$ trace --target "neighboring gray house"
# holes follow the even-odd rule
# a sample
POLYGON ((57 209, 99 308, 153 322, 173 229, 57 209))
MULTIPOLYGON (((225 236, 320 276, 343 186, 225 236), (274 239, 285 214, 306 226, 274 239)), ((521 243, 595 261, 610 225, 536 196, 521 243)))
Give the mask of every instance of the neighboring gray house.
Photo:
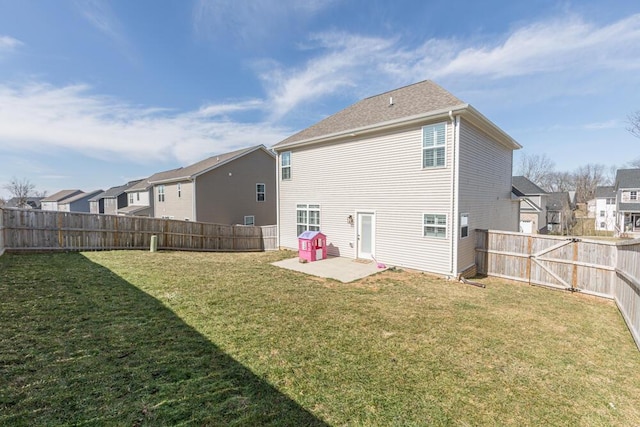
POLYGON ((611 186, 598 186, 596 188, 594 212, 595 214, 595 231, 615 231, 616 227, 616 194, 615 187, 611 186))
POLYGON ((80 189, 73 189, 71 190, 62 190, 44 198, 41 201, 41 210, 54 211, 59 211, 59 203, 66 199, 83 193, 80 189))
POLYGON ((617 224, 617 233, 632 237, 640 237, 640 169, 621 169, 617 171, 615 184, 616 198, 617 224))
POLYGON ((275 177, 276 165, 275 155, 263 145, 252 147, 211 157, 186 167, 158 173, 148 178, 149 183, 153 186, 154 217, 225 224, 268 225, 276 224, 276 196, 275 177))
POLYGON ((2 207, 7 208, 33 209, 41 209, 41 201, 44 197, 26 197, 22 202, 20 198, 15 197, 8 200, 2 207))
POLYGON ((90 204, 89 200, 104 191, 101 189, 90 192, 77 194, 73 196, 66 198, 58 203, 58 210, 62 212, 75 212, 90 213, 90 204))
POLYGON ((524 176, 514 176, 512 179, 512 193, 520 199, 520 231, 524 233, 546 233, 547 229, 547 218, 546 209, 548 193, 524 176))
POLYGON ((135 181, 131 181, 124 185, 113 187, 93 197, 90 201, 90 209, 91 213, 109 214, 114 215, 118 214, 118 210, 127 206, 128 204, 128 200, 126 190, 141 181, 136 179, 135 181))
POLYGON ((144 216, 149 217, 153 216, 153 199, 152 195, 153 191, 153 186, 149 183, 148 179, 143 179, 125 190, 127 197, 127 206, 118 209, 118 214, 122 215, 139 216, 144 216))
POLYGON ((475 109, 431 81, 423 81, 362 100, 275 145, 278 158, 278 242, 281 247, 296 249, 298 245, 297 236, 307 230, 321 230, 327 237, 329 255, 365 259, 376 258, 379 262, 455 277, 475 267, 475 229, 519 230, 518 201, 511 198, 513 150, 522 148, 517 142, 475 109))
POLYGON ((550 233, 561 234, 566 234, 576 223, 574 211, 569 192, 554 192, 548 193, 548 197, 546 206, 547 228, 550 233))

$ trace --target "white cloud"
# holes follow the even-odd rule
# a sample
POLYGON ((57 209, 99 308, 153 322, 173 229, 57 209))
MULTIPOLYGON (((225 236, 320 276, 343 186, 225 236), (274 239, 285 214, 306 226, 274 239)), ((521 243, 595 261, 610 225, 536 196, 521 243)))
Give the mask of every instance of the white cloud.
POLYGON ((56 87, 41 83, 32 83, 19 86, 0 85, 0 144, 4 150, 13 151, 33 150, 38 152, 63 149, 100 159, 137 161, 142 164, 162 160, 176 159, 182 164, 188 164, 204 157, 262 143, 268 146, 281 140, 290 134, 289 130, 266 123, 245 123, 228 119, 212 119, 211 111, 226 112, 245 110, 250 104, 241 104, 235 109, 230 103, 218 107, 211 105, 192 112, 176 113, 165 109, 136 107, 122 102, 116 99, 90 94, 90 87, 83 85, 56 87))
POLYGON ((9 36, 4 36, 0 35, 0 53, 12 51, 23 44, 24 43, 19 40, 9 36))
POLYGON ((545 86, 549 93, 560 91, 594 91, 589 75, 604 70, 637 74, 640 69, 640 13, 607 25, 597 25, 571 15, 519 27, 493 41, 479 43, 472 39, 429 39, 417 46, 403 45, 402 39, 361 36, 342 32, 327 32, 315 35, 300 48, 315 55, 302 66, 291 66, 270 61, 260 62, 258 68, 273 107, 273 117, 281 118, 302 104, 340 93, 349 93, 358 97, 401 85, 428 79, 439 81, 455 81, 460 87, 468 78, 483 79, 482 85, 487 86, 490 80, 524 77, 540 78, 552 74, 558 82, 577 81, 582 76, 587 76, 574 87, 567 85, 545 86))

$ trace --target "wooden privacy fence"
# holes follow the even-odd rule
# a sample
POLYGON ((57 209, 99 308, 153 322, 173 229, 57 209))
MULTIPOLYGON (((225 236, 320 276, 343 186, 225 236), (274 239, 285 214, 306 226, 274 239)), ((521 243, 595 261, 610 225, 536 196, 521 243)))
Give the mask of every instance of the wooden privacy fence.
POLYGON ((623 242, 615 242, 496 231, 476 230, 476 265, 479 273, 528 283, 590 294, 615 300, 615 301, 640 349, 640 239, 623 242))
POLYGON ((259 226, 226 225, 142 217, 28 210, 10 209, 0 209, 0 254, 5 250, 13 252, 28 251, 62 250, 67 251, 92 250, 137 249, 149 249, 152 235, 157 235, 159 249, 207 251, 259 251, 276 249, 276 226, 259 226))

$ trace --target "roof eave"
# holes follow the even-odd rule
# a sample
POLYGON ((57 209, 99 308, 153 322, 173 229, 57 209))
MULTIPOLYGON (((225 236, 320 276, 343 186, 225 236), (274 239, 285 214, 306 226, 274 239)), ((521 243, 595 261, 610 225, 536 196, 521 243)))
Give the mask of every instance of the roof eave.
POLYGON ((371 133, 395 128, 421 122, 427 119, 435 119, 448 117, 450 112, 455 114, 465 110, 470 105, 466 104, 461 104, 456 106, 430 112, 379 123, 362 127, 350 129, 318 137, 315 137, 283 144, 276 144, 271 148, 276 151, 284 151, 291 148, 327 142, 332 142, 347 137, 359 137, 371 133))

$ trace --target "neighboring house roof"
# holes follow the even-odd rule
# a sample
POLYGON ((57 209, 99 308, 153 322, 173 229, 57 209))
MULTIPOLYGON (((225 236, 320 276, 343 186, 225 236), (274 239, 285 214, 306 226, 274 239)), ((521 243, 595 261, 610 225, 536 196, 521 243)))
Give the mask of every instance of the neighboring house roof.
POLYGON ((134 214, 140 211, 151 209, 151 207, 150 206, 140 205, 131 205, 118 209, 118 214, 134 214))
POLYGON ((157 173, 148 178, 148 182, 152 184, 157 184, 165 182, 170 182, 188 180, 207 172, 257 150, 261 149, 275 158, 274 154, 263 145, 260 145, 214 156, 208 158, 188 166, 157 173))
POLYGON ((554 192, 552 193, 548 193, 547 210, 559 211, 565 208, 570 208, 570 197, 568 192, 554 192))
POLYGON ((63 205, 72 203, 76 201, 84 199, 93 197, 99 194, 104 192, 101 188, 100 190, 96 190, 91 192, 83 193, 81 193, 65 199, 60 202, 58 203, 62 205, 63 205))
POLYGON ((144 191, 149 189, 151 185, 149 182, 150 177, 148 178, 139 180, 133 185, 129 187, 124 191, 126 192, 133 192, 144 191))
POLYGON ((640 188, 640 169, 618 169, 616 175, 615 189, 632 188, 640 188))
MULTIPOLYGON (((26 197, 25 202, 30 208, 37 209, 41 208, 41 201, 44 197, 26 197)), ((19 198, 14 197, 10 199, 5 203, 3 207, 10 208, 14 207, 18 207, 19 202, 19 198)))
POLYGON ((109 189, 93 197, 90 201, 96 201, 101 199, 110 198, 116 198, 130 188, 144 180, 135 180, 129 182, 126 184, 109 188, 109 189))
POLYGON ((616 193, 615 188, 614 186, 600 186, 596 187, 596 198, 614 198, 616 197, 616 193))
POLYGON ((523 176, 512 176, 512 185, 513 191, 517 196, 534 195, 547 194, 547 192, 531 181, 527 178, 523 176))
POLYGON ((624 212, 631 211, 636 212, 640 211, 640 208, 638 203, 619 203, 618 205, 618 209, 620 212, 624 212))
POLYGON ((67 198, 83 193, 82 190, 76 189, 72 189, 74 190, 62 190, 53 194, 42 199, 41 202, 59 202, 67 198))
POLYGON ((449 113, 466 114, 468 119, 474 123, 478 123, 490 132, 497 140, 513 149, 522 148, 519 144, 470 105, 465 103, 432 81, 428 80, 406 86, 364 99, 287 138, 273 146, 274 149, 283 149, 287 147, 331 140, 343 137, 354 136, 384 128, 404 125, 413 121, 423 121, 427 118, 449 117, 449 113))

